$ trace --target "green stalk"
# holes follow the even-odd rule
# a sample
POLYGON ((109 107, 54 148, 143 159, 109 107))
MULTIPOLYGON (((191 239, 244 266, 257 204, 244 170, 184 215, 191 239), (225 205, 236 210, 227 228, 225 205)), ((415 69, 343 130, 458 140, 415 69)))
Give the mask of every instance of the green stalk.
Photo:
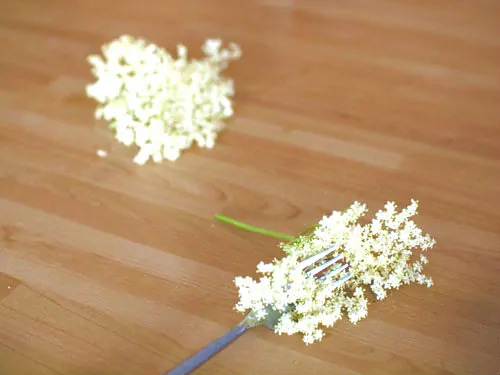
POLYGON ((307 234, 313 230, 319 225, 317 224, 313 224, 315 225, 312 225, 307 228, 301 232, 298 236, 303 236, 307 234))
POLYGON ((261 228, 256 227, 239 221, 221 214, 214 214, 214 218, 218 220, 235 226, 249 231, 277 238, 291 241, 296 237, 289 235, 261 228))

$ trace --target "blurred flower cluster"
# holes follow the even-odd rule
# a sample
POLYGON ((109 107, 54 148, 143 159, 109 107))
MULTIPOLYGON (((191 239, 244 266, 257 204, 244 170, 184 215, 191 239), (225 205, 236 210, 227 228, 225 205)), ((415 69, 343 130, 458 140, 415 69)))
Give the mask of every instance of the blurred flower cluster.
POLYGON ((222 42, 217 39, 208 39, 201 48, 205 55, 202 60, 188 59, 187 48, 181 44, 177 46, 177 58, 172 57, 167 51, 153 44, 149 44, 144 40, 125 35, 102 47, 103 56, 92 55, 87 59, 92 66, 92 72, 97 79, 94 83, 87 85, 87 95, 99 103, 95 113, 96 118, 108 120, 115 133, 116 140, 128 146, 137 145, 139 150, 133 161, 138 164, 144 164, 151 159, 156 163, 166 159, 172 161, 177 160, 182 152, 195 144, 203 148, 213 148, 218 134, 224 128, 224 121, 233 115, 233 108, 231 98, 234 94, 233 80, 221 77, 221 71, 225 69, 230 61, 241 58, 240 47, 232 42, 227 49, 222 49, 222 42))
POLYGON ((368 312, 368 302, 367 293, 371 293, 379 300, 385 299, 388 290, 396 289, 405 284, 416 283, 432 287, 432 279, 423 274, 423 265, 427 263, 427 258, 421 253, 435 246, 435 240, 425 233, 409 218, 417 214, 418 202, 412 199, 411 204, 398 212, 395 202, 387 202, 382 210, 378 211, 369 224, 361 225, 358 221, 367 211, 366 205, 356 202, 343 212, 335 211, 321 219, 311 234, 298 236, 289 242, 280 244, 286 256, 266 264, 262 262, 256 267, 261 276, 258 281, 248 277, 237 277, 234 282, 239 291, 239 301, 234 308, 243 313, 250 311, 260 320, 271 310, 278 312, 281 316, 275 329, 278 334, 302 334, 304 343, 309 344, 322 339, 325 334, 321 326, 331 327, 345 315, 353 324, 366 317, 368 312), (323 260, 323 263, 339 255, 343 255, 343 262, 350 266, 335 276, 309 277, 299 266, 300 262, 329 248, 333 249, 331 255, 323 260), (348 271, 352 276, 343 284, 336 287, 334 282, 345 276, 348 271))

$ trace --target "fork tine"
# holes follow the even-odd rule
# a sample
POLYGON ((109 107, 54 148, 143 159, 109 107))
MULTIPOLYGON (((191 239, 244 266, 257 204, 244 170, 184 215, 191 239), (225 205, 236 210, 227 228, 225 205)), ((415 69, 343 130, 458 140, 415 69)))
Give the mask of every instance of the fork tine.
POLYGON ((329 254, 337 249, 336 246, 333 246, 317 254, 306 259, 300 263, 299 263, 298 267, 303 270, 313 264, 317 261, 329 254))
POLYGON ((343 264, 343 265, 336 268, 326 273, 322 276, 321 275, 320 280, 322 280, 330 276, 335 276, 342 272, 344 270, 350 266, 347 264, 343 264))
POLYGON ((332 290, 333 290, 344 283, 354 275, 351 273, 349 273, 333 283, 331 285, 332 290))
MULTIPOLYGON (((337 246, 331 246, 323 251, 304 260, 298 264, 298 268, 303 271, 318 261, 324 258, 336 250, 338 250, 337 246)), ((333 258, 306 272, 306 277, 315 277, 322 271, 329 268, 340 260, 344 258, 344 254, 341 253, 333 258)), ((323 280, 327 277, 332 277, 338 275, 349 267, 349 264, 342 264, 337 267, 327 271, 326 273, 319 278, 319 280, 323 280)), ((329 286, 332 291, 343 284, 354 275, 350 272, 334 282, 329 286)))
POLYGON ((329 267, 333 264, 337 262, 339 260, 343 258, 343 254, 341 254, 311 270, 307 273, 308 276, 312 276, 316 275, 325 269, 329 267))

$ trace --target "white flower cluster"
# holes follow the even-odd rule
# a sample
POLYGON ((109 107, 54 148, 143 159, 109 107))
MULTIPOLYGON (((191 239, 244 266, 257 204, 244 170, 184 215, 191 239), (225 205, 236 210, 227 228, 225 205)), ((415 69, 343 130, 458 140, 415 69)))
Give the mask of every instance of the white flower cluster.
POLYGON ((249 277, 236 277, 235 284, 239 290, 239 301, 234 308, 243 313, 250 311, 259 319, 264 317, 270 311, 276 311, 281 315, 275 328, 275 333, 291 335, 301 333, 305 343, 309 344, 322 339, 325 333, 320 326, 331 327, 346 314, 351 323, 356 323, 367 316, 368 299, 365 295, 369 289, 378 300, 384 299, 389 289, 397 289, 404 284, 417 283, 431 287, 432 279, 422 274, 422 267, 428 260, 420 253, 434 247, 435 241, 428 234, 424 234, 410 218, 417 214, 418 201, 412 200, 410 205, 398 212, 395 202, 387 202, 384 208, 377 213, 371 222, 363 226, 357 222, 367 211, 365 204, 355 202, 344 212, 333 211, 331 215, 323 217, 311 234, 299 236, 288 243, 283 243, 282 248, 286 255, 280 260, 275 259, 269 264, 260 263, 256 270, 263 275, 257 282, 249 277), (344 255, 343 263, 347 263, 350 267, 335 276, 309 277, 298 266, 300 262, 332 246, 335 250, 323 263, 338 255, 344 255), (333 283, 348 272, 353 276, 338 287, 333 283))
POLYGON ((194 143, 203 148, 213 148, 217 135, 224 127, 223 121, 233 115, 233 110, 231 98, 234 94, 233 81, 219 75, 228 65, 229 61, 237 59, 242 55, 239 46, 233 43, 226 49, 221 49, 222 42, 217 39, 210 39, 201 47, 206 56, 201 60, 188 60, 187 49, 183 44, 177 46, 178 58, 174 59, 167 51, 143 40, 125 35, 102 47, 103 57, 93 54, 87 59, 93 67, 92 71, 98 80, 87 86, 87 95, 100 103, 95 113, 96 118, 109 121, 118 141, 128 146, 135 144, 140 149, 133 162, 143 164, 152 158, 155 163, 166 159, 173 161, 178 159, 182 151, 191 147, 194 143))

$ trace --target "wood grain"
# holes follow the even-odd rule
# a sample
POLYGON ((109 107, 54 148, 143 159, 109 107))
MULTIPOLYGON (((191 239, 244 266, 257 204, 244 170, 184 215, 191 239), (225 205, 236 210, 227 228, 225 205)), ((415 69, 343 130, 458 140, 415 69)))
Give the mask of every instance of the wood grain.
POLYGON ((489 374, 500 373, 500 22, 499 1, 356 1, 282 0, 146 1, 20 0, 1 3, 0 27, 0 374, 21 375, 161 374, 235 324, 242 317, 232 310, 237 294, 232 282, 236 275, 254 275, 256 263, 280 256, 276 241, 213 222, 213 213, 221 212, 256 225, 294 234, 334 209, 343 209, 356 199, 367 203, 373 212, 389 199, 403 206, 412 198, 420 200, 419 224, 438 240, 428 270, 437 284, 431 289, 410 286, 371 306, 369 317, 355 326, 343 321, 331 330, 323 343, 305 347, 298 337, 281 337, 263 329, 252 330, 196 373, 203 374, 489 374), (217 37, 240 44, 244 56, 226 71, 236 82, 235 114, 213 151, 190 149, 175 163, 138 167, 131 162, 135 151, 117 145, 105 124, 92 118, 95 103, 85 97, 84 85, 93 80, 86 57, 122 33, 142 37, 172 50, 177 43, 185 43, 194 57, 200 56, 199 47, 206 38, 217 37), (100 160, 95 150, 106 149, 110 156, 100 160))

